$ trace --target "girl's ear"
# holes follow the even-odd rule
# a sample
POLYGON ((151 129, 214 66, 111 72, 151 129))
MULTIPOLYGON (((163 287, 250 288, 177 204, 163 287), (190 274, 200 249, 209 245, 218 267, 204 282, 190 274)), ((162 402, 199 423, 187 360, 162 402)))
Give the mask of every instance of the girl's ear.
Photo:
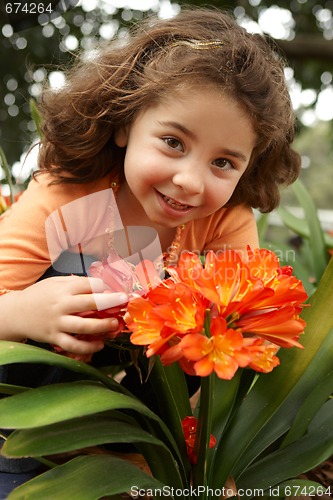
POLYGON ((129 131, 129 125, 121 127, 120 128, 116 130, 114 136, 114 140, 117 146, 119 147, 123 147, 127 146, 129 131))

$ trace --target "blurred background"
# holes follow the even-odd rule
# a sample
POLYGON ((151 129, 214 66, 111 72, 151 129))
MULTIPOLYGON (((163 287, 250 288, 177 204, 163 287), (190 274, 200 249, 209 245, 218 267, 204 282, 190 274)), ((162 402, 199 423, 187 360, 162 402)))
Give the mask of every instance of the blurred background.
MULTIPOLYGON (((23 9, 32 2, 9 2, 3 0, 0 13, 0 46, 1 68, 0 93, 0 144, 5 154, 13 176, 13 183, 24 183, 36 164, 36 154, 32 153, 23 161, 30 146, 38 140, 35 123, 31 116, 30 99, 38 99, 44 83, 49 82, 54 88, 65 84, 65 74, 62 69, 80 52, 93 53, 94 47, 101 41, 107 41, 116 36, 124 36, 129 25, 153 11, 161 17, 172 17, 185 5, 205 5, 201 0, 175 0, 62 0, 37 2, 40 11, 35 14, 23 9)), ((333 16, 333 0, 322 1, 314 0, 238 0, 234 1, 210 0, 207 4, 233 12, 239 23, 250 31, 264 33, 273 38, 288 62, 286 73, 291 95, 298 119, 298 129, 295 147, 302 155, 302 170, 301 179, 311 194, 325 230, 333 230, 332 193, 333 169, 333 16)), ((283 196, 283 204, 296 205, 292 189, 288 189, 283 196)), ((8 184, 3 170, 0 166, 0 180, 3 195, 8 194, 8 184)), ((280 223, 274 214, 270 218, 276 228, 280 223)))

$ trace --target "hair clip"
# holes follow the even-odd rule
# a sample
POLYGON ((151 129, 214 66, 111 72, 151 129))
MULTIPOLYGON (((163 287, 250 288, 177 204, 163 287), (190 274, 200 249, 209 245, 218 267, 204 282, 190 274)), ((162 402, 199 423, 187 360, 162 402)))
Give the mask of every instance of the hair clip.
POLYGON ((171 46, 179 46, 184 45, 192 48, 196 50, 209 50, 214 48, 218 48, 223 45, 224 45, 224 42, 220 40, 205 41, 197 40, 179 40, 171 44, 171 46))

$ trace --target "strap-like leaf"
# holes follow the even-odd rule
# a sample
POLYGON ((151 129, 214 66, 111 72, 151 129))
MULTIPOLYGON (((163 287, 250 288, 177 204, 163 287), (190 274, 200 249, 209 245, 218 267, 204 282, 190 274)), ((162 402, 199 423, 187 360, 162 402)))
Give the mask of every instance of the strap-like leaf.
MULTIPOLYGON (((138 422, 143 422, 147 429, 152 429, 154 433, 162 439, 170 449, 173 455, 173 460, 181 461, 178 448, 171 433, 162 420, 141 402, 134 398, 112 391, 100 383, 91 381, 81 381, 68 383, 55 384, 34 389, 0 400, 0 428, 21 429, 38 428, 59 422, 66 426, 71 419, 87 416, 91 416, 111 410, 129 410, 134 411, 138 422)), ((164 454, 150 447, 144 452, 150 466, 156 477, 168 477, 163 460, 164 454)), ((182 482, 175 462, 170 474, 170 483, 179 488, 182 482)))
POLYGON ((24 498, 34 500, 44 500, 48 498, 54 500, 62 500, 66 499, 77 500, 98 500, 107 495, 115 495, 128 492, 134 493, 157 489, 163 490, 164 484, 144 473, 136 466, 122 459, 111 456, 96 455, 90 456, 78 457, 39 476, 15 489, 9 496, 7 500, 20 500, 24 498))
POLYGON ((297 476, 314 468, 332 456, 333 452, 333 399, 329 403, 323 406, 318 415, 320 421, 320 425, 316 426, 307 433, 304 437, 258 461, 247 469, 238 479, 237 486, 244 489, 259 488, 266 489, 283 481, 297 476))
POLYGON ((330 373, 324 376, 306 398, 297 414, 292 426, 290 430, 283 441, 283 446, 287 445, 304 435, 311 421, 320 408, 327 400, 333 392, 333 370, 330 373))
POLYGON ((41 363, 66 369, 83 375, 83 378, 87 379, 98 380, 115 391, 130 395, 132 394, 123 387, 97 369, 85 363, 80 362, 59 354, 54 353, 42 348, 16 342, 0 341, 0 365, 4 365, 16 363, 41 363))
POLYGON ((113 409, 131 409, 156 421, 158 417, 139 401, 129 396, 111 391, 100 383, 91 381, 80 381, 78 382, 55 384, 34 389, 0 400, 0 427, 7 428, 21 428, 36 427, 70 419, 113 409))
POLYGON ((26 456, 35 457, 63 453, 88 447, 114 443, 129 443, 146 442, 167 449, 165 445, 159 440, 137 426, 103 415, 90 415, 88 416, 74 419, 64 422, 60 422, 46 426, 42 426, 35 428, 23 429, 14 431, 8 438, 2 448, 2 454, 7 457, 14 458, 18 458, 26 456))
POLYGON ((14 192, 12 180, 11 173, 7 160, 6 156, 2 148, 0 146, 0 165, 2 168, 5 174, 6 180, 10 190, 10 197, 11 203, 14 203, 14 192))
MULTIPOLYGON (((294 192, 300 204, 304 210, 305 217, 307 226, 308 236, 311 242, 312 261, 315 277, 318 283, 323 274, 328 262, 328 254, 323 230, 320 223, 317 213, 317 211, 311 196, 301 181, 298 179, 292 186, 294 192)), ((288 215, 288 211, 280 207, 279 212, 284 222, 287 226, 295 222, 292 216, 288 215)), ((302 233, 298 230, 303 226, 299 220, 296 230, 300 235, 302 233)))
POLYGON ((313 263, 316 276, 318 282, 323 274, 328 262, 328 255, 324 239, 324 233, 320 223, 316 208, 312 198, 302 182, 298 179, 293 185, 292 187, 297 198, 304 210, 310 233, 310 239, 312 243, 313 263))
POLYGON ((3 383, 0 383, 0 394, 12 395, 20 393, 25 391, 29 389, 29 388, 22 386, 15 385, 3 383))
MULTIPOLYGON (((280 206, 276 211, 281 218, 286 227, 287 227, 302 237, 309 239, 310 237, 310 233, 309 226, 306 220, 300 218, 293 214, 287 209, 283 206, 280 206)), ((330 234, 325 232, 323 235, 324 237, 325 245, 328 247, 333 247, 333 238, 330 234)))

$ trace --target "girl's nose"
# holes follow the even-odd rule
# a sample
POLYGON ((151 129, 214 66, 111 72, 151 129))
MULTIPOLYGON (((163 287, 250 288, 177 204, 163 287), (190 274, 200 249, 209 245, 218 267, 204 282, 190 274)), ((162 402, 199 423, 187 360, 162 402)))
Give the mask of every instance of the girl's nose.
POLYGON ((182 165, 180 169, 174 174, 173 179, 173 183, 180 188, 188 195, 194 196, 202 193, 204 189, 204 181, 200 172, 199 168, 197 168, 193 165, 182 165))

